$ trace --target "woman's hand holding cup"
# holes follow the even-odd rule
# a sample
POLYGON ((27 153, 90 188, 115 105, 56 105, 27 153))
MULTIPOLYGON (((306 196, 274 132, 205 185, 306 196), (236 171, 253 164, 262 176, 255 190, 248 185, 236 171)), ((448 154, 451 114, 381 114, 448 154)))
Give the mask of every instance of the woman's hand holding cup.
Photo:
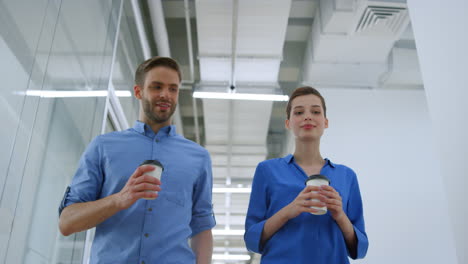
POLYGON ((320 187, 314 186, 306 186, 299 194, 295 199, 295 200, 288 205, 286 207, 288 218, 291 219, 296 217, 300 214, 304 212, 313 213, 317 213, 318 210, 310 207, 323 207, 327 205, 321 201, 323 197, 320 193, 320 187))
POLYGON ((320 188, 319 192, 322 197, 322 201, 325 202, 327 207, 330 212, 331 215, 335 221, 337 221, 345 214, 343 210, 342 201, 342 199, 340 195, 333 187, 324 185, 319 187, 320 188))

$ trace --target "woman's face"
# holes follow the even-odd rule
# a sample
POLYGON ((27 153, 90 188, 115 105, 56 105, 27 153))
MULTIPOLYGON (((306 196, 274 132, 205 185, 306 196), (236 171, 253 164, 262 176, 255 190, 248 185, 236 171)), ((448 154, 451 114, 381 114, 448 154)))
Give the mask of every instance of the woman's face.
POLYGON ((304 95, 294 98, 291 105, 290 119, 285 121, 285 125, 287 129, 292 130, 296 138, 304 140, 318 140, 323 134, 325 128, 328 128, 328 119, 324 115, 323 107, 320 98, 312 94, 304 95))

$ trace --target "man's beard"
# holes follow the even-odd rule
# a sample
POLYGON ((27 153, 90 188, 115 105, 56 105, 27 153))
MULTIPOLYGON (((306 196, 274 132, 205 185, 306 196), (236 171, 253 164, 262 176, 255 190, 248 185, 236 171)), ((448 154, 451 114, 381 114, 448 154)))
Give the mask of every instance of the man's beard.
POLYGON ((155 111, 152 110, 156 108, 157 107, 152 105, 150 101, 146 99, 142 99, 142 105, 145 116, 153 122, 158 123, 163 123, 169 120, 174 113, 176 108, 176 104, 171 104, 171 108, 162 115, 158 115, 155 111))

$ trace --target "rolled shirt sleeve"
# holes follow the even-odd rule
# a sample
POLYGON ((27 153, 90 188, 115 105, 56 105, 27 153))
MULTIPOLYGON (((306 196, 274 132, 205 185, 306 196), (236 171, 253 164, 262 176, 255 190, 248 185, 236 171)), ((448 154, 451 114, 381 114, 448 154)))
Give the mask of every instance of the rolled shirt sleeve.
POLYGON ((67 189, 65 193, 61 204, 59 208, 59 215, 64 208, 72 204, 93 201, 97 200, 99 196, 104 177, 101 162, 101 153, 99 141, 99 137, 96 137, 88 146, 80 159, 78 168, 69 187, 67 189))
POLYGON ((192 231, 192 237, 203 231, 213 228, 216 224, 213 212, 212 203, 212 171, 211 160, 208 152, 206 150, 205 155, 206 153, 205 161, 196 184, 194 185, 193 196, 192 218, 190 224, 192 231))
POLYGON ((357 178, 354 172, 351 170, 353 178, 353 181, 351 186, 349 200, 347 206, 348 217, 353 225, 356 236, 357 242, 356 253, 351 255, 348 248, 348 256, 354 259, 359 259, 364 258, 366 254, 368 249, 369 243, 365 230, 365 226, 363 214, 363 206, 359 186, 357 178))
POLYGON ((261 243, 261 238, 265 222, 267 221, 266 216, 268 205, 267 195, 266 188, 266 182, 265 182, 262 164, 261 163, 257 166, 253 180, 251 193, 249 205, 247 214, 246 218, 244 239, 248 250, 261 254, 263 250, 263 246, 261 243))

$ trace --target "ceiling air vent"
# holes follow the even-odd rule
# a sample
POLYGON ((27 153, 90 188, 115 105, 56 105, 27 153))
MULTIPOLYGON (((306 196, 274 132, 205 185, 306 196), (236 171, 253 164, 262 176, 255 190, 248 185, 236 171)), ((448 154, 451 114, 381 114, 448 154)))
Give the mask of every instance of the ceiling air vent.
POLYGON ((382 32, 381 29, 387 29, 387 33, 396 34, 401 30, 402 25, 406 25, 405 21, 408 19, 408 13, 406 7, 382 6, 374 5, 370 5, 365 7, 355 29, 355 33, 361 33, 372 31, 378 31, 382 32))

